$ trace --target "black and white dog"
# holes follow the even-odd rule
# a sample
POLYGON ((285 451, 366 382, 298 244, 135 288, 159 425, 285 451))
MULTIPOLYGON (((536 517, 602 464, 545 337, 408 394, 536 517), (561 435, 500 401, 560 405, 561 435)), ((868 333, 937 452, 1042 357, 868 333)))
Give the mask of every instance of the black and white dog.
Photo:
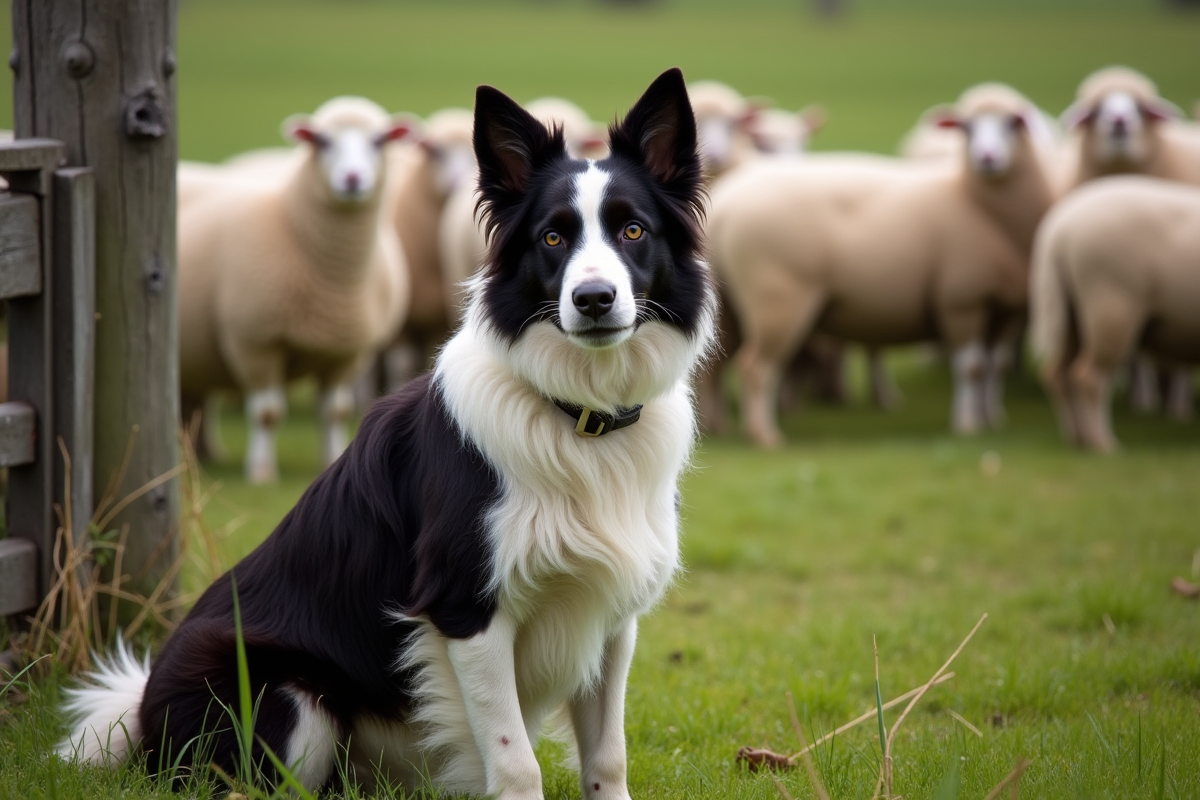
POLYGON ((707 266, 700 260, 701 178, 695 124, 681 72, 671 69, 658 77, 610 134, 611 156, 599 162, 569 159, 560 130, 549 131, 504 94, 484 85, 477 92, 474 140, 480 168, 481 209, 490 234, 488 264, 472 286, 465 324, 442 351, 433 372, 373 405, 348 451, 316 480, 267 541, 208 589, 167 643, 151 669, 123 650, 68 701, 77 723, 61 752, 91 762, 117 761, 139 746, 153 769, 192 764, 197 750, 226 770, 238 769, 238 746, 224 706, 238 707, 233 590, 239 602, 253 696, 258 700, 255 733, 308 788, 336 780, 343 758, 360 781, 382 772, 394 780, 516 800, 543 797, 533 745, 549 718, 564 709, 575 734, 585 798, 627 798, 623 698, 640 615, 661 599, 679 565, 677 482, 697 437, 688 378, 712 341, 714 298, 707 266))

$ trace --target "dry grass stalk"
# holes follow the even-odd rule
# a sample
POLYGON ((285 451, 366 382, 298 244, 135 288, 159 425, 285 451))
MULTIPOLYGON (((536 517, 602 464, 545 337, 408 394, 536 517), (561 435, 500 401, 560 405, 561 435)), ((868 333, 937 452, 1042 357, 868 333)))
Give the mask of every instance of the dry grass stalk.
POLYGON ((1011 785, 1012 789, 1012 796, 1014 799, 1018 797, 1018 787, 1020 779, 1024 772, 1033 762, 1028 759, 1022 758, 1018 762, 1013 771, 991 790, 984 800, 996 800, 1003 791, 1005 787, 1011 785))
MULTIPOLYGON (((867 721, 877 717, 877 710, 872 708, 857 718, 826 734, 802 750, 788 757, 789 761, 794 762, 808 752, 816 748, 837 736, 867 721)), ((912 697, 925 687, 917 687, 885 703, 883 709, 888 710, 912 697)), ((955 672, 948 672, 940 677, 935 685, 951 680, 955 677, 955 672)))
MULTIPOLYGON (((745 763, 751 771, 765 770, 789 770, 795 768, 796 764, 813 750, 834 738, 869 720, 877 718, 877 709, 871 709, 859 717, 826 734, 811 744, 803 745, 798 752, 786 756, 764 748, 757 748, 745 746, 738 749, 736 760, 745 763)), ((924 687, 917 687, 883 704, 883 709, 888 710, 916 695, 924 687)), ((938 679, 937 685, 955 678, 955 672, 947 672, 938 679)))
POLYGON ((910 701, 892 727, 891 731, 887 733, 887 742, 884 747, 885 759, 873 796, 879 796, 880 788, 884 789, 883 797, 892 799, 890 760, 891 744, 894 740, 899 729, 910 712, 924 696, 936 683, 938 678, 946 671, 979 629, 988 616, 985 612, 969 633, 942 666, 918 692, 910 701))
POLYGON ((951 717, 972 732, 979 738, 983 738, 983 733, 974 725, 957 712, 952 709, 947 708, 946 711, 951 717))
MULTIPOLYGON (((167 595, 189 554, 188 540, 195 536, 205 544, 208 557, 205 572, 217 573, 220 567, 215 548, 215 534, 203 523, 202 510, 212 493, 202 492, 202 479, 192 450, 183 436, 184 462, 121 498, 115 496, 130 462, 137 429, 135 425, 120 468, 110 480, 104 497, 97 504, 88 525, 89 534, 78 542, 72 534, 76 510, 71 507, 70 458, 61 439, 58 444, 65 466, 64 505, 55 507, 60 521, 52 552, 54 580, 30 622, 30 629, 17 644, 30 662, 47 654, 72 673, 90 667, 93 652, 104 649, 109 639, 117 632, 117 599, 140 607, 135 617, 121 632, 127 641, 151 621, 167 631, 174 627, 173 611, 195 600, 191 597, 167 595), (183 487, 191 502, 184 505, 179 527, 183 535, 179 554, 150 595, 145 597, 124 589, 131 577, 123 574, 123 559, 129 530, 127 525, 114 532, 107 529, 124 508, 151 490, 181 475, 187 476, 183 487), (100 616, 103 599, 109 600, 107 627, 100 616), (105 563, 112 562, 111 577, 104 580, 105 563)), ((152 557, 152 564, 165 550, 164 546, 152 557)))
POLYGON ((786 696, 791 724, 799 742, 803 756, 803 761, 811 784, 819 800, 830 800, 829 795, 818 775, 810 753, 807 747, 807 742, 795 708, 793 694, 789 691, 786 696))

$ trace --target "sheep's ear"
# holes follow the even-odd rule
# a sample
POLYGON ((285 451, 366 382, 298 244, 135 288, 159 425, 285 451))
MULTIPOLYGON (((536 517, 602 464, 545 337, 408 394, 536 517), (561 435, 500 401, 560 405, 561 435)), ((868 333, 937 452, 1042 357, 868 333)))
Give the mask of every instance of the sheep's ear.
POLYGON ((610 127, 610 140, 613 153, 627 157, 644 164, 658 181, 666 185, 681 180, 686 184, 677 188, 684 192, 691 192, 698 188, 701 167, 698 153, 696 124, 681 71, 676 67, 661 74, 647 89, 621 122, 610 127))
POLYGON ((580 151, 587 157, 601 153, 607 150, 608 143, 605 130, 603 126, 598 124, 593 124, 590 129, 588 134, 580 141, 580 151))
POLYGON ((925 116, 926 123, 933 127, 948 129, 961 129, 963 126, 963 121, 952 106, 944 105, 932 108, 928 111, 925 116))
POLYGON ((374 138, 377 146, 382 146, 389 142, 398 141, 419 136, 422 126, 419 118, 412 114, 404 113, 398 113, 391 117, 388 127, 374 138))
POLYGON ((318 145, 324 141, 324 137, 313 124, 311 117, 305 114, 295 114, 286 118, 282 124, 281 131, 285 140, 294 143, 305 142, 318 145))
POLYGON ((1067 108, 1061 115, 1060 120, 1063 129, 1069 131, 1090 123, 1094 120, 1097 113, 1097 109, 1094 104, 1085 103, 1081 101, 1077 101, 1067 108))
POLYGON ((827 112, 823 106, 814 104, 804 107, 797 112, 797 116, 803 129, 810 135, 814 134, 825 126, 828 120, 827 112))
POLYGON ((527 190, 532 172, 553 158, 564 157, 566 152, 561 130, 550 131, 512 99, 492 86, 480 85, 476 92, 473 143, 480 170, 480 186, 485 195, 496 192, 520 194, 527 190))
POLYGON ((1179 119, 1185 116, 1181 108, 1162 98, 1156 98, 1152 100, 1143 100, 1138 103, 1140 111, 1146 119, 1159 122, 1179 119))
POLYGON ((770 98, 762 97, 747 98, 747 104, 745 109, 737 120, 737 125, 744 130, 749 129, 759 119, 762 111, 773 108, 775 104, 770 98))

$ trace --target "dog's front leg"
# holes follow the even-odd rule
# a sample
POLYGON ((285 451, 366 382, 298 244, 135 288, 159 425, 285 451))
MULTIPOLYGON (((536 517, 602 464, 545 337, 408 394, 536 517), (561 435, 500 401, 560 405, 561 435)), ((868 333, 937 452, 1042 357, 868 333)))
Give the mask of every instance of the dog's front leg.
POLYGON ((542 800, 541 774, 532 745, 527 734, 517 693, 514 660, 515 624, 502 612, 497 610, 486 630, 467 639, 451 639, 448 644, 449 655, 464 701, 470 726, 485 767, 487 794, 499 800, 542 800))
POLYGON ((570 709, 580 757, 582 792, 585 800, 629 800, 626 773, 626 745, 624 731, 624 704, 627 678, 635 646, 637 625, 636 619, 630 619, 622 629, 606 642, 600 683, 592 690, 583 692, 572 699, 570 709))

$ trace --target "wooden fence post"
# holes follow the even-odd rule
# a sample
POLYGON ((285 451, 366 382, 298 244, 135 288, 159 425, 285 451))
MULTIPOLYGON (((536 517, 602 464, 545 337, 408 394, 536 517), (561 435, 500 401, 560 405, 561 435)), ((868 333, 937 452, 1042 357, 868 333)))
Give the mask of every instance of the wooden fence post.
MULTIPOLYGON (((119 500, 175 468, 179 461, 177 435, 179 414, 176 316, 175 193, 176 146, 175 69, 176 2, 172 0, 13 0, 15 129, 17 137, 51 137, 67 144, 67 165, 93 167, 95 207, 95 441, 93 466, 96 504, 119 500), (136 435, 123 479, 110 490, 110 484, 120 473, 132 435, 136 435)), ((123 570, 133 576, 127 588, 148 596, 173 566, 178 550, 178 480, 169 480, 127 505, 112 526, 129 528, 123 570)))

